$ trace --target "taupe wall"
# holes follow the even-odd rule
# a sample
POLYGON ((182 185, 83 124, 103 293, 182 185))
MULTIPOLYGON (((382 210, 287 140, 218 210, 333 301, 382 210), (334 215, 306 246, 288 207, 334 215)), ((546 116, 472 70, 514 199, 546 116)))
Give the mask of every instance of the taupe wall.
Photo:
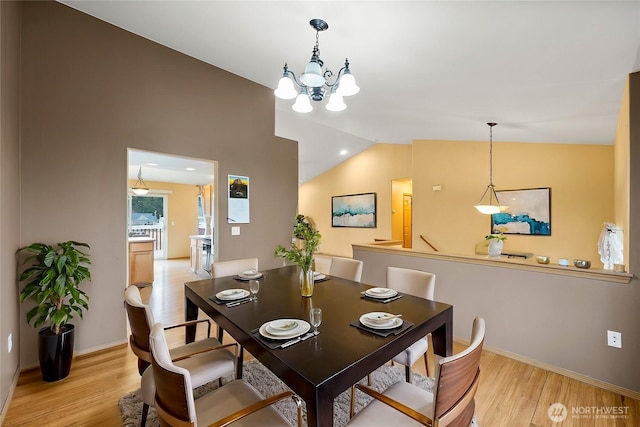
POLYGON ((20 27, 20 3, 3 1, 0 4, 0 160, 0 332, 0 407, 4 407, 13 381, 18 372, 19 316, 16 280, 16 264, 14 255, 19 243, 19 89, 20 27), (8 347, 8 337, 11 333, 14 345, 10 353, 8 347))
POLYGON ((638 369, 640 312, 637 307, 640 296, 637 277, 629 284, 623 284, 505 268, 494 265, 478 265, 444 260, 428 259, 403 254, 393 255, 354 249, 354 258, 364 261, 362 281, 379 286, 386 285, 386 266, 394 266, 428 271, 436 274, 435 299, 454 305, 454 336, 469 340, 472 321, 475 316, 484 317, 487 322, 487 345, 631 390, 640 392, 640 373, 638 369), (622 332, 623 349, 608 347, 606 343, 606 329, 622 332))
MULTIPOLYGON (((259 257, 261 268, 277 267, 281 263, 273 257, 273 248, 289 241, 297 202, 297 143, 274 137, 274 98, 271 90, 161 46, 54 2, 24 2, 23 7, 22 57, 21 226, 21 243, 74 239, 91 243, 93 283, 84 286, 90 297, 90 309, 83 320, 78 320, 76 350, 80 353, 126 341, 126 323, 122 305, 122 295, 126 280, 126 225, 127 147, 219 161, 219 178, 224 180, 228 174, 247 175, 251 180, 251 223, 241 225, 241 236, 231 236, 230 223, 218 222, 220 260, 251 256, 259 257), (96 187, 85 191, 87 182, 96 187)), ((25 324, 23 305, 21 317, 21 367, 35 363, 36 331, 25 324)), ((227 201, 223 196, 219 200, 220 211, 226 219, 227 201)))

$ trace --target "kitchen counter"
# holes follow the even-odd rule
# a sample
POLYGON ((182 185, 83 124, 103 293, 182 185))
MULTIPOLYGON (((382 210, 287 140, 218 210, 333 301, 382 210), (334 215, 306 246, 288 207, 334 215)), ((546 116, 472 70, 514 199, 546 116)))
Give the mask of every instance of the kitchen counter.
POLYGON ((155 238, 146 237, 130 237, 128 241, 129 243, 129 285, 145 286, 152 285, 154 280, 154 252, 155 238))

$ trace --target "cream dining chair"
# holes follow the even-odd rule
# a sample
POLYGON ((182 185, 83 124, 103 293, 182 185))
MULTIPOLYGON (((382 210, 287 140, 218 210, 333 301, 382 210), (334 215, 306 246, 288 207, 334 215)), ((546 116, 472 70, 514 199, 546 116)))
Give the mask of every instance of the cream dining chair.
POLYGON ((271 405, 281 400, 292 397, 297 404, 298 412, 298 427, 302 425, 301 401, 290 390, 265 399, 254 387, 244 380, 238 379, 228 383, 195 400, 193 393, 194 384, 191 372, 173 363, 168 349, 162 325, 157 324, 152 327, 150 335, 150 343, 152 358, 152 371, 156 385, 155 398, 155 407, 159 417, 161 426, 225 426, 240 420, 237 425, 248 426, 292 427, 291 423, 271 405))
MULTIPOLYGON (((436 276, 434 274, 422 271, 395 267, 387 267, 387 287, 395 290, 399 292, 430 300, 434 300, 435 282, 436 276)), ((424 337, 419 340, 393 358, 393 362, 401 364, 405 366, 405 374, 407 383, 411 381, 411 367, 422 355, 424 358, 425 366, 427 375, 430 376, 428 358, 428 352, 430 348, 428 341, 428 337, 424 337)))
POLYGON ((236 275, 244 271, 251 270, 258 270, 258 258, 246 258, 244 259, 240 259, 225 261, 213 262, 211 265, 210 274, 212 278, 216 278, 236 275))
MULTIPOLYGON (((210 274, 212 278, 226 277, 236 275, 244 271, 253 270, 258 270, 258 258, 245 258, 243 259, 238 259, 226 261, 212 262, 210 270, 210 274)), ((218 338, 221 342, 223 340, 224 330, 218 326, 218 338)), ((242 361, 244 357, 244 348, 240 346, 240 351, 239 360, 242 361)))
POLYGON ((470 346, 458 354, 440 359, 436 365, 433 392, 427 391, 410 383, 400 381, 392 385, 381 393, 359 383, 353 387, 375 398, 353 417, 353 396, 351 407, 352 418, 347 425, 351 427, 388 426, 401 426, 405 427, 420 426, 442 427, 451 426, 470 426, 474 417, 475 407, 475 398, 480 370, 479 366, 485 334, 485 320, 477 317, 473 323, 470 346))
POLYGON ((360 283, 363 267, 363 261, 349 258, 339 257, 332 257, 329 271, 329 275, 355 281, 360 283))
MULTIPOLYGON (((192 376, 192 383, 196 387, 218 379, 220 384, 222 376, 235 373, 237 357, 226 348, 237 347, 237 344, 222 345, 217 339, 210 337, 210 324, 208 320, 203 319, 167 326, 166 329, 172 329, 202 323, 208 323, 207 338, 201 339, 192 343, 175 347, 168 351, 176 364, 190 371, 192 376)), ((151 326, 155 323, 153 314, 149 306, 142 303, 140 292, 137 286, 133 285, 126 288, 124 295, 124 303, 131 333, 130 338, 130 346, 133 352, 138 358, 138 369, 141 376, 141 391, 143 403, 141 426, 145 425, 149 407, 154 404, 155 385, 150 367, 152 360, 149 339, 151 326)))

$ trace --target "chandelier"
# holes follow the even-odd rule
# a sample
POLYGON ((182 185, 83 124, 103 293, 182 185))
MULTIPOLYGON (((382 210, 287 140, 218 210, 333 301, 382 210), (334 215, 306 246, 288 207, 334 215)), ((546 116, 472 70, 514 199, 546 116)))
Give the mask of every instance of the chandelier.
POLYGON ((357 94, 360 89, 356 84, 355 79, 351 73, 348 60, 346 58, 344 65, 338 72, 335 79, 331 84, 330 80, 335 76, 333 72, 327 68, 323 73, 322 68, 324 64, 320 58, 319 41, 319 32, 328 30, 328 25, 323 19, 312 19, 309 25, 316 30, 316 41, 311 58, 304 71, 298 80, 293 72, 288 69, 287 62, 284 66, 284 71, 277 88, 274 92, 277 97, 283 99, 297 98, 292 108, 295 112, 307 113, 313 110, 310 100, 317 101, 322 101, 326 93, 329 92, 329 101, 326 105, 326 109, 332 111, 341 111, 347 108, 342 97, 357 94), (294 83, 300 88, 295 90, 294 83))
POLYGON ((149 188, 148 187, 144 181, 141 176, 141 166, 138 173, 138 179, 134 185, 131 189, 135 195, 144 195, 148 193, 149 192, 149 188))
POLYGON ((504 212, 508 209, 508 206, 504 206, 500 205, 492 179, 492 128, 498 124, 496 123, 486 123, 490 128, 490 148, 489 152, 490 156, 489 169, 489 184, 485 190, 479 202, 474 206, 481 214, 494 214, 504 212), (485 198, 488 193, 488 204, 486 203, 485 198), (495 204, 493 200, 495 197, 495 204))

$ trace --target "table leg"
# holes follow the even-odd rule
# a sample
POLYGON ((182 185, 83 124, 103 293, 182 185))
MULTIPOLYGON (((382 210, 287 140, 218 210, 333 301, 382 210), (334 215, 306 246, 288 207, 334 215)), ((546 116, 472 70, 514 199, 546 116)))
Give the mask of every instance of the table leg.
POLYGON ((238 360, 236 367, 236 379, 242 379, 243 366, 244 354, 244 347, 240 345, 238 360))
MULTIPOLYGON (((189 299, 185 297, 185 320, 188 321, 192 320, 196 320, 198 316, 198 306, 189 299)), ((196 331, 196 325, 192 325, 190 326, 186 326, 185 335, 185 343, 190 343, 195 341, 196 331)))
POLYGON ((432 342, 433 340, 434 353, 443 356, 451 356, 453 353, 453 318, 452 310, 447 310, 444 314, 446 318, 444 324, 432 332, 432 342))
POLYGON ((322 393, 316 392, 316 405, 310 404, 306 401, 308 427, 318 427, 333 426, 333 399, 331 398, 323 397, 322 395, 327 393, 322 393))

